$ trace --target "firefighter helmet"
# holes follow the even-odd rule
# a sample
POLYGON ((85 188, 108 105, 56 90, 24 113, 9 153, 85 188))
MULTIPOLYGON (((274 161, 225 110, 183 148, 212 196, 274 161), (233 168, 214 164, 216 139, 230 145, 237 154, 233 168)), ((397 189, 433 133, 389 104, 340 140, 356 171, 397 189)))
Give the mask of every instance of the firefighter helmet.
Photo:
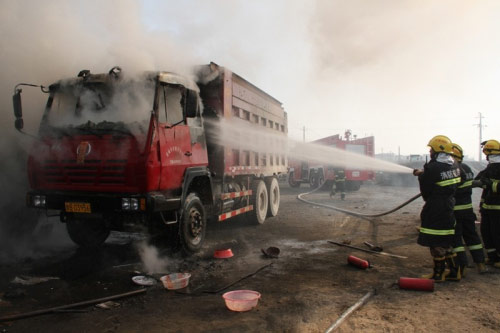
POLYGON ((463 150, 460 145, 453 143, 452 144, 452 153, 451 155, 455 157, 458 161, 462 161, 463 159, 463 150))
POLYGON ((499 142, 496 140, 488 140, 481 143, 483 153, 488 156, 489 155, 499 155, 500 153, 500 142, 499 142))
POLYGON ((450 139, 446 136, 442 135, 436 135, 438 136, 434 136, 429 142, 428 145, 434 152, 438 153, 443 152, 443 153, 452 154, 452 143, 450 139))

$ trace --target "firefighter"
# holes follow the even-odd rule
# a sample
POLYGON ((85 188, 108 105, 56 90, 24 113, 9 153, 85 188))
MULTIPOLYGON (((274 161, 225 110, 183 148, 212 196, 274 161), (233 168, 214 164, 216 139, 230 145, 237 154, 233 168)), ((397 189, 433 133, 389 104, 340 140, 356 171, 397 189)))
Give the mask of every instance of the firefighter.
POLYGON ((457 186, 461 181, 459 165, 452 159, 452 142, 447 136, 439 135, 432 138, 429 142, 431 160, 425 164, 423 169, 415 169, 412 173, 418 177, 422 197, 425 202, 420 215, 421 219, 421 226, 419 230, 418 244, 429 247, 434 264, 433 273, 422 277, 433 279, 437 282, 445 281, 445 270, 447 265, 450 273, 459 275, 458 267, 455 262, 456 255, 452 251, 455 221, 453 208, 455 201, 454 197, 457 186))
POLYGON ((500 181, 500 143, 496 140, 489 140, 482 143, 483 152, 486 156, 488 163, 487 167, 476 176, 474 184, 483 187, 480 210, 481 216, 481 225, 480 229, 488 259, 487 263, 492 265, 496 268, 500 268, 500 189, 498 185, 500 181))
POLYGON ((474 175, 471 169, 467 164, 463 163, 463 149, 457 144, 453 144, 452 149, 452 155, 458 163, 462 177, 462 183, 458 185, 455 196, 454 216, 456 220, 454 241, 453 244, 453 252, 456 253, 460 276, 451 272, 446 278, 448 280, 457 280, 465 276, 465 271, 468 264, 467 256, 465 250, 464 241, 468 248, 479 273, 486 273, 484 252, 482 243, 480 238, 476 231, 475 222, 477 218, 473 210, 471 197, 472 193, 472 186, 474 175))
POLYGON ((346 182, 345 175, 345 171, 342 169, 337 169, 334 171, 335 177, 330 194, 330 197, 332 197, 338 192, 340 192, 341 198, 341 200, 345 200, 345 180, 346 182))

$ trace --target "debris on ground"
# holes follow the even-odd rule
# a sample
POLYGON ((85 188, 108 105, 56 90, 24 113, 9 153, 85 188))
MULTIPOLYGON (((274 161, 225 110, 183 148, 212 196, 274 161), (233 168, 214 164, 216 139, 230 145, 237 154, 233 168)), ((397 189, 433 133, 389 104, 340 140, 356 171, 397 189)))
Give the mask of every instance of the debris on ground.
POLYGON ((133 277, 132 276, 132 280, 135 284, 143 286, 152 286, 156 284, 157 280, 154 278, 150 276, 140 275, 138 275, 133 277))
POLYGON ((21 298, 26 296, 26 291, 23 289, 17 288, 6 291, 4 294, 4 297, 8 299, 12 299, 21 298))
POLYGON ((36 277, 28 276, 20 275, 22 276, 17 276, 10 282, 12 283, 24 285, 33 285, 45 282, 52 280, 59 280, 59 278, 57 277, 36 277))
POLYGON ((383 250, 383 248, 379 246, 374 245, 368 242, 364 242, 364 243, 370 250, 378 252, 382 252, 383 250))
POLYGON ((110 309, 120 307, 120 303, 112 301, 108 301, 106 302, 101 303, 94 305, 98 308, 103 309, 110 309))
POLYGON ((280 249, 276 247, 271 246, 266 249, 261 249, 261 250, 264 255, 265 256, 269 258, 278 258, 280 253, 280 249))

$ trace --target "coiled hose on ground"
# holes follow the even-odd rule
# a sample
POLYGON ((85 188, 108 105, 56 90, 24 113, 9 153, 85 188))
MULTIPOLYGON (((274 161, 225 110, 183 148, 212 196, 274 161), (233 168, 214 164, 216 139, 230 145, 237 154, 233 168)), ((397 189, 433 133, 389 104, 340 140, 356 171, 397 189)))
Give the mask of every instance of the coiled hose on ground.
POLYGON ((378 217, 382 216, 387 215, 396 211, 407 205, 421 196, 421 193, 414 196, 400 205, 388 211, 376 214, 364 214, 352 211, 347 210, 330 205, 319 203, 314 202, 304 199, 303 196, 311 194, 317 191, 321 188, 321 184, 320 186, 311 191, 304 193, 298 194, 297 199, 305 203, 314 205, 326 208, 331 209, 347 214, 355 216, 364 217, 378 217))

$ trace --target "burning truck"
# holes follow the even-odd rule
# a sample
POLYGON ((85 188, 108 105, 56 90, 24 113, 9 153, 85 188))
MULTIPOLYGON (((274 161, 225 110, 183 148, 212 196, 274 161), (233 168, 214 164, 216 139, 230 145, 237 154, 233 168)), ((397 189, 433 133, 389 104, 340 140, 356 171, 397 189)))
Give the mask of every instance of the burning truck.
MULTIPOLYGON (((73 241, 82 247, 95 247, 101 245, 113 230, 144 230, 163 237, 169 243, 181 244, 186 253, 194 253, 201 249, 205 237, 208 220, 224 221, 243 213, 258 225, 279 213, 280 193, 277 177, 287 171, 287 159, 280 150, 263 153, 220 144, 210 132, 218 132, 217 124, 221 121, 244 121, 261 133, 271 133, 287 138, 287 116, 280 102, 226 68, 212 63, 198 67, 197 82, 170 72, 148 72, 139 77, 127 78, 118 66, 103 74, 93 74, 86 70, 81 71, 77 77, 58 81, 47 88, 39 86, 49 96, 28 160, 28 175, 31 189, 27 194, 27 205, 48 213, 56 211, 73 241)), ((23 133, 23 124, 20 87, 27 84, 18 84, 13 99, 16 129, 23 133)))
MULTIPOLYGON (((321 186, 326 189, 330 189, 335 179, 335 170, 339 168, 335 166, 334 160, 331 164, 315 163, 314 161, 290 159, 289 164, 290 166, 288 176, 289 185, 292 187, 298 187, 303 183, 308 183, 312 189, 321 186)), ((374 137, 372 136, 361 138, 352 137, 351 131, 347 130, 344 135, 345 138, 338 134, 313 141, 312 143, 335 148, 371 157, 374 157, 374 137)), ((359 190, 364 181, 375 180, 375 173, 371 170, 365 170, 348 168, 344 170, 346 183, 346 190, 351 191, 355 191, 359 190)))

